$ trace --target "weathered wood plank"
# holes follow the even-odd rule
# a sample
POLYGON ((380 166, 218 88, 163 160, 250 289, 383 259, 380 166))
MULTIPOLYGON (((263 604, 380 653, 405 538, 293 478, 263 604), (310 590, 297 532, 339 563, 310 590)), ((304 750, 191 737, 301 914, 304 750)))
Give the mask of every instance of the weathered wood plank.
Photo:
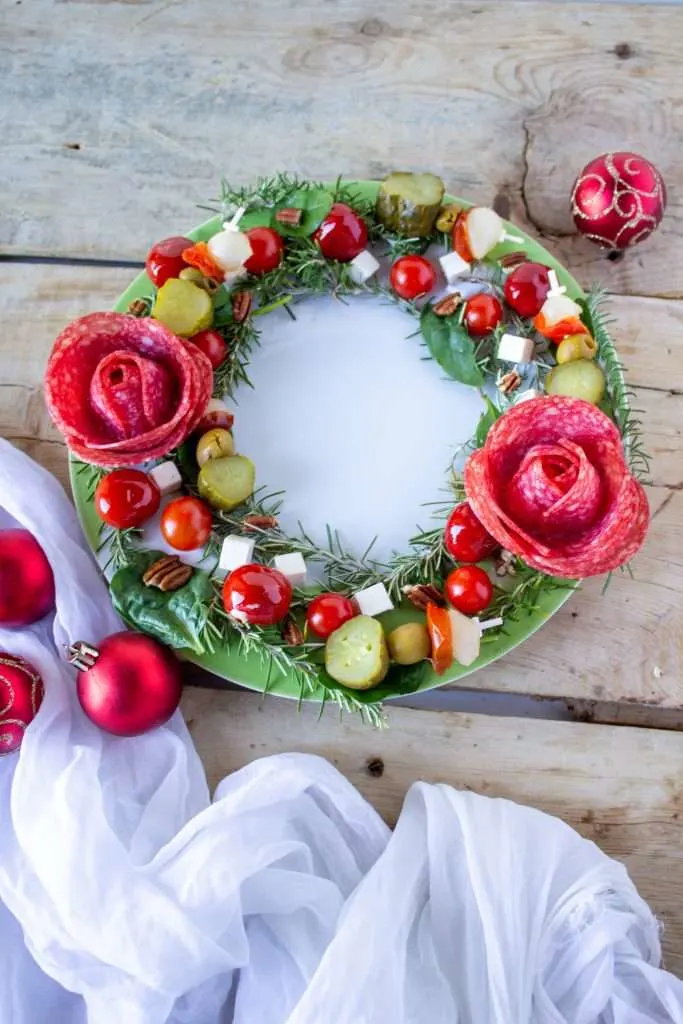
MULTIPOLYGON (((619 325, 617 333, 626 360, 634 367, 630 378, 647 386, 637 388, 636 405, 644 410, 645 441, 654 458, 650 494, 654 515, 649 541, 635 563, 635 580, 617 574, 606 597, 601 595, 603 580, 591 580, 542 630, 502 660, 463 681, 467 688, 580 700, 627 701, 668 709, 683 706, 683 502, 681 465, 683 410, 683 333, 677 329, 680 303, 649 299, 614 299, 619 325)), ((0 432, 18 443, 66 483, 66 457, 59 436, 46 415, 41 390, 42 374, 51 342, 65 323, 79 314, 110 306, 130 278, 130 270, 96 268, 0 264, 0 308, 4 328, 0 338, 0 432)))
POLYGON ((641 893, 665 923, 664 943, 668 967, 683 970, 683 737, 674 733, 569 723, 461 715, 457 713, 390 709, 388 730, 375 732, 352 717, 326 713, 319 723, 313 708, 305 708, 299 715, 293 703, 243 694, 187 689, 181 706, 212 785, 257 757, 294 750, 326 757, 355 785, 391 825, 395 822, 407 789, 414 781, 443 782, 490 796, 502 797, 532 805, 562 818, 610 854, 625 863, 641 893), (371 775, 367 764, 380 759, 380 763, 371 775))
POLYGON ((655 13, 639 5, 424 1, 419 7, 380 0, 370 9, 360 0, 321 4, 313 0, 186 0, 182 2, 94 3, 90 0, 34 0, 6 8, 1 41, 6 70, 0 166, 3 187, 0 244, 6 252, 138 258, 151 241, 200 219, 192 208, 214 194, 220 174, 244 182, 284 167, 308 176, 381 176, 395 167, 427 168, 442 174, 452 190, 483 204, 499 197, 520 224, 547 237, 549 245, 585 282, 600 280, 617 292, 683 295, 683 272, 679 258, 681 162, 678 158, 683 122, 683 84, 679 71, 683 10, 664 6, 655 13), (567 205, 573 177, 589 158, 625 144, 656 161, 670 186, 671 204, 664 225, 653 239, 618 263, 608 263, 596 248, 574 236, 567 205))

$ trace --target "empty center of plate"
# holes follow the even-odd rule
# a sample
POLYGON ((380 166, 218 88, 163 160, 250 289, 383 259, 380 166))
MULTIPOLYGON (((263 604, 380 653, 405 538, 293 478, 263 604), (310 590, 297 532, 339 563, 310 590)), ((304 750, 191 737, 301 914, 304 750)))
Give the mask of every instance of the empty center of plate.
POLYGON ((281 309, 257 319, 262 345, 254 352, 249 372, 255 390, 243 386, 237 394, 235 437, 237 450, 255 461, 257 485, 286 492, 280 522, 286 533, 296 534, 298 520, 318 543, 324 543, 326 523, 338 530, 346 548, 359 555, 376 535, 375 557, 386 558, 394 551, 405 551, 417 524, 429 526, 429 511, 423 504, 442 498, 453 453, 472 436, 483 406, 477 391, 448 380, 435 362, 427 359, 419 337, 407 337, 418 329, 418 320, 382 299, 363 295, 344 303, 327 296, 299 301, 295 306, 296 322, 281 309))

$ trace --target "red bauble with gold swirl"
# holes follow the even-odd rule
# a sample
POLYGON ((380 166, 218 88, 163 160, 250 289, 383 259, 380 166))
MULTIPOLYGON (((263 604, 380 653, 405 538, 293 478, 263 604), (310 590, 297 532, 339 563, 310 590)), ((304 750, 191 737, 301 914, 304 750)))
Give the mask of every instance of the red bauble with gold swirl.
POLYGON ((574 185, 571 198, 572 215, 578 231, 595 243, 611 249, 624 249, 644 240, 655 230, 661 221, 667 202, 666 187, 659 171, 650 161, 632 152, 605 153, 593 160, 582 169, 574 185))
POLYGON ((20 747, 26 729, 37 713, 44 697, 44 686, 41 678, 33 666, 22 658, 5 652, 0 652, 0 756, 12 753, 20 747))

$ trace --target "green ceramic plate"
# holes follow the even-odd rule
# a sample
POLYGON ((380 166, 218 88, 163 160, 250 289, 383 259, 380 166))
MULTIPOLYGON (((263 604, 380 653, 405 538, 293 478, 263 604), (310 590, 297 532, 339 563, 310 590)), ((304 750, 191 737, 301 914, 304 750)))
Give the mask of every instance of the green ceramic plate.
MULTIPOLYGON (((356 693, 357 698, 374 701, 415 691, 429 689, 457 681, 495 661, 530 637, 566 602, 575 588, 570 586, 545 593, 533 613, 507 625, 505 634, 483 644, 481 656, 474 664, 466 668, 455 664, 442 676, 437 676, 425 662, 405 678, 402 685, 391 685, 391 672, 383 685, 365 693, 356 693)), ((266 683, 262 664, 257 657, 244 657, 235 652, 226 651, 203 657, 188 654, 188 659, 221 677, 262 692, 266 683)), ((545 248, 514 225, 508 225, 510 232, 524 237, 524 245, 529 257, 556 269, 559 278, 573 298, 581 298, 585 295, 579 285, 545 248)), ((91 501, 87 498, 85 485, 75 472, 73 460, 71 466, 71 483, 76 505, 88 543, 95 549, 97 544, 99 521, 91 501)), ((288 675, 273 669, 267 684, 268 692, 299 700, 299 687, 288 675)), ((149 294, 149 279, 141 272, 121 296, 114 308, 124 313, 133 299, 149 294)), ((215 217, 187 234, 196 240, 208 239, 220 228, 220 218, 215 217)), ((372 181, 348 182, 365 198, 374 199, 380 183, 372 181)), ((389 629, 403 621, 416 617, 411 611, 400 609, 381 618, 389 629)), ((521 246, 507 242, 498 248, 497 255, 521 246)), ((467 201, 447 195, 445 201, 465 205, 467 201)), ((323 687, 311 699, 323 699, 323 687)))

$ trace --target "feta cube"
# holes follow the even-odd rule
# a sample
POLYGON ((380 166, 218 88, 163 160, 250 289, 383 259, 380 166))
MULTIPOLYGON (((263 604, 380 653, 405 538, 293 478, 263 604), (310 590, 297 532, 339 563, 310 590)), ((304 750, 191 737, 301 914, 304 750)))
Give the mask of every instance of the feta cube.
POLYGON ((452 251, 439 258, 439 262, 446 280, 450 284, 454 283, 457 278, 469 272, 470 268, 470 264, 466 261, 455 251, 452 251))
POLYGON ((394 606, 384 584, 380 582, 357 592, 354 597, 362 615, 375 616, 388 611, 393 610, 394 606))
POLYGON ((506 333, 500 337, 497 353, 497 358, 500 360, 517 364, 531 362, 534 351, 533 339, 506 333))
POLYGON ((542 396, 542 392, 534 388, 530 388, 517 394, 512 404, 518 404, 522 402, 537 398, 542 396))
POLYGON ((157 486, 162 496, 165 496, 181 489, 182 485, 182 478, 177 467, 173 462, 165 461, 154 467, 148 474, 157 486))
POLYGON ((218 569, 227 573, 252 562, 255 540, 244 537, 234 536, 229 536, 224 539, 219 558, 218 569))
POLYGON ((379 263, 369 250, 362 250, 350 263, 350 276, 353 282, 360 285, 364 283, 376 274, 380 267, 379 263))
POLYGON ((293 552, 275 556, 273 563, 274 567, 282 573, 290 582, 294 586, 299 586, 305 584, 307 573, 307 567, 304 559, 300 552, 293 552))

